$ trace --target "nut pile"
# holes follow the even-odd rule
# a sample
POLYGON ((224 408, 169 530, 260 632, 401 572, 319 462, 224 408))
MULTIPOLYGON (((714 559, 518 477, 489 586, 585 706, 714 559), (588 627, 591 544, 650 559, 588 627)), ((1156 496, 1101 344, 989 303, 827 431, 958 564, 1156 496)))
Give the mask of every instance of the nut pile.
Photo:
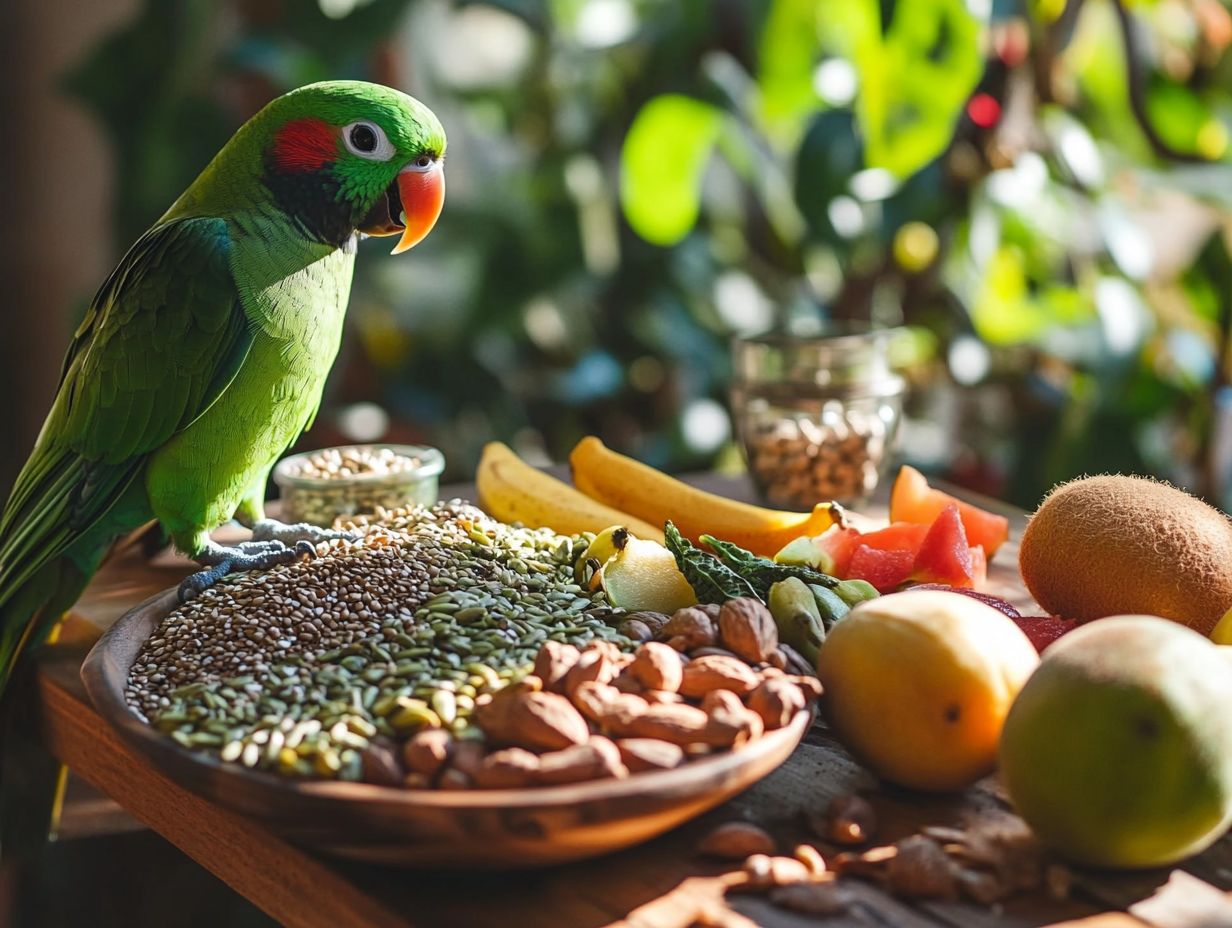
MULTIPOLYGON (((721 876, 728 891, 764 893, 775 906, 808 914, 838 915, 858 903, 849 879, 872 881, 900 899, 964 900, 993 906, 1019 892, 1044 889, 1051 898, 1067 898, 1072 877, 1066 867, 1050 862, 1022 820, 1008 814, 965 828, 927 827, 896 842, 857 851, 825 852, 809 843, 796 844, 790 856, 778 856, 778 842, 765 830, 752 822, 732 821, 715 827, 699 841, 696 850, 702 856, 741 862, 740 869, 721 876)), ((824 816, 809 817, 809 825, 824 846, 856 843, 850 825, 858 820, 864 844, 872 837, 876 826, 872 808, 861 796, 837 796, 824 816)))
POLYGON ((597 638, 627 647, 631 644, 608 621, 613 612, 601 592, 588 593, 575 583, 573 569, 590 539, 512 527, 492 520, 475 508, 456 501, 431 508, 379 513, 376 521, 358 526, 360 540, 323 546, 317 558, 228 579, 172 612, 143 647, 130 672, 126 695, 131 707, 184 746, 213 752, 226 761, 291 775, 358 779, 365 776, 366 755, 384 740, 402 739, 424 727, 440 727, 461 738, 479 735, 469 722, 478 698, 526 675, 545 640, 580 647, 597 638))
POLYGON ((738 747, 788 723, 821 693, 814 676, 790 674, 764 659, 779 652, 774 623, 763 604, 753 599, 736 599, 720 607, 683 608, 672 617, 642 613, 626 622, 657 623, 659 641, 645 641, 631 654, 604 640, 582 648, 550 640, 540 648, 530 675, 477 699, 474 720, 484 740, 461 741, 438 729, 426 728, 404 743, 401 770, 386 765, 407 787, 512 788, 624 777, 640 771, 673 768, 695 757, 738 747))
POLYGON ((436 501, 440 467, 430 467, 433 461, 402 453, 390 447, 359 445, 324 450, 287 459, 276 468, 274 478, 279 487, 283 518, 288 521, 330 526, 337 517, 348 517, 415 504, 430 505, 436 501))
POLYGON ((847 501, 864 497, 875 489, 889 438, 886 423, 876 412, 828 404, 819 421, 801 417, 786 417, 762 421, 751 427, 746 439, 750 470, 767 499, 777 505, 807 510, 818 502, 831 499, 847 501))

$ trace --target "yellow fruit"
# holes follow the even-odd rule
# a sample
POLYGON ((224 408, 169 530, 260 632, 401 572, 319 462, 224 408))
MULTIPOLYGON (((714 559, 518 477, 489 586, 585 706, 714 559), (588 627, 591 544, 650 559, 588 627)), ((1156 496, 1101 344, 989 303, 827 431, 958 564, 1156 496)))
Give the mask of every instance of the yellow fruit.
POLYGON ((630 533, 624 526, 609 526, 595 536, 575 565, 575 578, 580 584, 588 585, 593 589, 598 587, 598 572, 606 562, 612 558, 625 543, 630 533))
POLYGON ((1118 614, 1150 614, 1185 624, 1207 636, 1232 604, 1232 525, 1223 514, 1185 492, 1152 480, 1129 476, 1099 476, 1076 480, 1053 489, 1028 524, 1020 545, 1020 569, 1026 586, 1046 612, 1085 621, 1118 614))
POLYGON ((1040 838, 1075 861, 1098 866, 1147 867, 1167 865, 1199 852, 1219 838, 1232 823, 1232 677, 1224 652, 1193 631, 1153 616, 1119 616, 1100 620, 1071 632, 1049 647, 1039 667, 1016 699, 1003 730, 1000 751, 1002 776, 1016 808, 1040 838))
POLYGON ((1212 641, 1219 645, 1232 646, 1232 609, 1229 609, 1213 629, 1210 636, 1212 641))
POLYGON ((832 627, 821 647, 817 669, 825 690, 826 715, 834 731, 855 756, 886 781, 917 789, 936 791, 961 790, 994 769, 1002 723, 1016 694, 1038 663, 1037 652, 1015 623, 997 610, 967 596, 943 591, 906 591, 861 603, 832 627))
POLYGON ((563 534, 577 534, 583 532, 600 532, 613 525, 623 525, 640 538, 662 540, 662 530, 598 502, 559 480, 525 463, 504 444, 493 442, 485 446, 476 475, 476 483, 479 505, 493 517, 505 522, 519 522, 531 527, 546 527, 563 534))
POLYGON ((610 604, 630 611, 650 611, 670 614, 681 608, 697 604, 696 594, 678 568, 675 558, 669 550, 657 542, 634 538, 625 533, 617 536, 619 547, 616 554, 605 563, 598 576, 610 604))
POLYGON ((696 543, 703 533, 740 545, 760 555, 771 556, 789 542, 802 535, 818 535, 836 521, 840 510, 831 503, 819 503, 810 514, 772 510, 724 498, 693 487, 638 461, 610 450, 596 437, 590 436, 581 440, 570 455, 574 485, 587 496, 644 520, 658 524, 671 520, 685 537, 696 543))

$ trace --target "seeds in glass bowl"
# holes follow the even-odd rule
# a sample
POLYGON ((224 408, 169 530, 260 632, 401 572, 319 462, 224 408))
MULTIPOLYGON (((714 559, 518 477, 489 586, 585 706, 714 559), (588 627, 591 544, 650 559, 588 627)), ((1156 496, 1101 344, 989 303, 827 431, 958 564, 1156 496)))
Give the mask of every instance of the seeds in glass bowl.
POLYGON ((302 459, 297 466, 287 469, 288 476, 317 479, 342 479, 353 476, 397 474, 417 469, 422 464, 418 457, 401 454, 389 447, 353 446, 342 448, 329 448, 311 454, 302 459))

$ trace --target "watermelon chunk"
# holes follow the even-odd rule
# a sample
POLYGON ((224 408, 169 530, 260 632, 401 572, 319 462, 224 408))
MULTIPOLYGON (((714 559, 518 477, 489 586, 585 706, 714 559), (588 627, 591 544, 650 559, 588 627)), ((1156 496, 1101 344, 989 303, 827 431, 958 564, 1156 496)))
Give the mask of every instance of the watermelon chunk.
POLYGON ((928 529, 914 562, 913 579, 934 583, 943 583, 958 587, 973 587, 974 570, 971 553, 957 506, 949 505, 941 512, 928 529))
POLYGON ((832 525, 827 531, 813 539, 814 544, 828 554, 833 563, 831 569, 834 576, 846 579, 854 551, 864 538, 855 528, 842 528, 832 525))
POLYGON ((948 505, 957 506, 969 544, 982 547, 988 561, 992 559, 998 547, 1009 539, 1009 519, 975 506, 929 486, 925 477, 914 468, 903 465, 892 488, 889 514, 892 522, 904 521, 929 526, 948 505))
POLYGON ((914 554, 908 550, 881 550, 859 543, 852 555, 846 575, 847 579, 862 579, 867 581, 881 593, 888 593, 893 591, 910 577, 914 563, 914 554))
POLYGON ((885 528, 863 534, 859 539, 859 543, 880 551, 908 551, 915 555, 920 549, 929 531, 929 526, 905 522, 896 522, 885 528))

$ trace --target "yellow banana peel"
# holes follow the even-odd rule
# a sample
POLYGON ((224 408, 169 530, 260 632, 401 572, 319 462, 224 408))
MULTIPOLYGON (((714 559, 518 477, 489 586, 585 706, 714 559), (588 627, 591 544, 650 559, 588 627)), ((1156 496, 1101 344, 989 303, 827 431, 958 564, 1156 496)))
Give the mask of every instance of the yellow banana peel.
POLYGON ((480 507, 493 517, 505 522, 518 522, 531 527, 546 527, 563 534, 578 534, 585 531, 597 533, 613 525, 625 526, 635 537, 662 542, 664 538, 662 529, 597 501, 565 483, 525 463, 507 446, 497 441, 485 446, 476 476, 477 495, 480 507))
POLYGON ((806 513, 774 510, 728 499, 693 487, 647 465, 608 449, 598 437, 590 436, 579 442, 570 455, 574 486, 588 497, 638 518, 658 524, 671 519, 683 535, 696 543, 701 534, 708 534, 739 545, 763 556, 772 556, 789 542, 802 535, 817 536, 841 518, 841 509, 831 503, 821 503, 806 513))

